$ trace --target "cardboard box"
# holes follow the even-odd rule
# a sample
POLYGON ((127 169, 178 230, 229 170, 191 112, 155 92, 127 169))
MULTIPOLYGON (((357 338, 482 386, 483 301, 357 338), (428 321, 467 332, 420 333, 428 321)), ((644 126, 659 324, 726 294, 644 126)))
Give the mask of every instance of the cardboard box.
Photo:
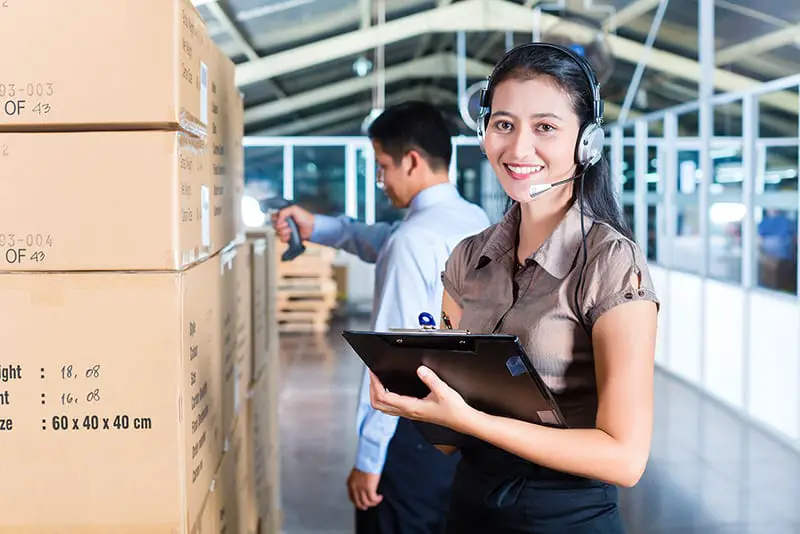
POLYGON ((141 532, 149 534, 185 533, 199 516, 222 455, 223 433, 220 426, 219 377, 211 360, 220 259, 219 255, 182 273, 0 273, 0 336, 4 341, 2 368, 10 380, 0 383, 0 419, 3 430, 0 434, 0 502, 17 504, 4 507, 0 519, 0 532, 35 532, 39 534, 82 534, 86 532, 141 532))
POLYGON ((237 255, 234 266, 236 274, 237 336, 236 362, 238 377, 238 401, 240 406, 244 405, 249 397, 249 393, 253 380, 252 358, 253 350, 252 328, 251 247, 248 243, 237 245, 237 255))
POLYGON ((202 18, 189 0, 71 0, 65 3, 46 0, 3 0, 0 4, 0 73, 0 130, 104 130, 130 128, 174 129, 183 128, 205 138, 208 118, 208 69, 206 55, 214 48, 202 18))
POLYGON ((241 209, 241 203, 244 187, 244 163, 243 146, 244 124, 244 107, 239 91, 235 84, 235 64, 217 48, 211 56, 210 65, 210 92, 209 143, 212 148, 209 154, 213 182, 211 186, 212 196, 212 241, 221 243, 225 246, 234 241, 244 241, 241 209))
POLYGON ((253 436, 253 483, 258 514, 265 528, 263 532, 279 532, 281 516, 280 456, 279 449, 278 400, 277 386, 273 384, 269 373, 263 373, 254 386, 251 404, 252 408, 251 425, 253 436))
POLYGON ((255 534, 258 524, 258 516, 255 501, 254 472, 254 436, 252 426, 251 403, 247 402, 242 406, 229 447, 225 454, 230 456, 235 467, 234 481, 233 486, 236 493, 235 503, 238 519, 239 534, 255 534))
POLYGON ((216 330, 217 337, 214 343, 214 357, 216 368, 220 374, 222 387, 221 396, 222 430, 227 441, 230 437, 233 431, 239 409, 238 403, 240 386, 238 382, 238 375, 236 367, 237 333, 236 274, 235 263, 238 252, 237 247, 233 246, 221 251, 220 269, 218 273, 219 280, 218 284, 219 292, 216 298, 218 303, 215 321, 218 326, 216 330))
POLYGON ((247 401, 252 380, 251 365, 251 355, 252 351, 250 301, 249 291, 250 281, 250 253, 248 245, 233 245, 221 253, 221 258, 219 306, 220 313, 217 320, 219 325, 215 356, 222 378, 222 422, 226 437, 230 437, 242 407, 247 401))
POLYGON ((244 132, 244 102, 241 94, 234 84, 232 96, 229 100, 229 134, 230 140, 229 144, 231 154, 229 166, 231 170, 232 192, 230 199, 232 216, 229 220, 232 224, 231 231, 238 242, 244 242, 246 229, 242 214, 242 200, 244 195, 245 181, 245 173, 244 168, 245 162, 243 142, 244 132))
POLYGON ((208 174, 204 148, 194 139, 181 132, 144 132, 0 133, 0 230, 0 271, 76 271, 179 270, 216 252, 210 233, 208 174))
POLYGON ((218 523, 218 514, 217 495, 213 486, 207 495, 199 518, 192 527, 190 534, 220 534, 218 523))
MULTIPOLYGON (((252 339, 251 374, 253 383, 259 377, 266 365, 269 352, 268 342, 267 317, 270 310, 267 293, 268 277, 267 268, 267 258, 269 258, 268 243, 266 238, 258 238, 249 241, 251 248, 251 308, 252 312, 251 321, 252 339)), ((272 335, 276 335, 273 330, 272 335)))
POLYGON ((239 530, 238 501, 239 496, 237 491, 236 484, 237 465, 235 456, 231 453, 230 448, 224 454, 221 467, 214 486, 216 495, 217 515, 217 523, 220 534, 237 534, 239 530))

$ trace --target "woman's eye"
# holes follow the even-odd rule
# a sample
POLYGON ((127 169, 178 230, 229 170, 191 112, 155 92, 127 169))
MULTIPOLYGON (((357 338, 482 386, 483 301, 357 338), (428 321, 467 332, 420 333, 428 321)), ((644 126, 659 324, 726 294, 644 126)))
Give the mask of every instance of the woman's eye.
POLYGON ((555 131, 555 129, 552 125, 544 123, 539 125, 538 126, 538 130, 544 133, 550 133, 554 131, 555 131))
POLYGON ((507 131, 511 129, 512 125, 509 121, 505 121, 501 120, 496 122, 495 123, 495 128, 496 128, 501 131, 507 131))

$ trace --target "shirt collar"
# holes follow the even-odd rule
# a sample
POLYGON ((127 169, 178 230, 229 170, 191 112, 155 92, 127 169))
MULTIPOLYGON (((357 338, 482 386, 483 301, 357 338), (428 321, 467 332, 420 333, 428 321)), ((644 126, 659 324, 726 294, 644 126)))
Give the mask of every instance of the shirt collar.
MULTIPOLYGON (((554 277, 562 280, 570 271, 583 240, 581 229, 581 212, 579 202, 574 202, 551 234, 533 255, 532 259, 554 277)), ((487 260, 495 261, 507 256, 513 263, 515 256, 514 250, 517 240, 517 235, 521 217, 521 208, 517 202, 509 210, 486 241, 479 256, 481 260, 476 268, 482 267, 487 260)), ((593 223, 592 217, 584 210, 584 228, 587 235, 593 223)))
POLYGON ((427 188, 419 192, 412 200, 409 206, 409 212, 417 212, 444 201, 451 200, 459 197, 458 191, 450 182, 435 185, 427 188))

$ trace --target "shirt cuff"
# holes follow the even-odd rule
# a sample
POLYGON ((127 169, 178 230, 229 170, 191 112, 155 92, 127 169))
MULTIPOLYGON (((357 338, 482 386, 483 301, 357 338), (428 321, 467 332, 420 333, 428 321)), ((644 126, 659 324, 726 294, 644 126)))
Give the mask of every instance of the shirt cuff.
POLYGON ((357 455, 355 464, 355 468, 363 472, 373 474, 381 474, 385 463, 385 451, 380 445, 362 437, 359 441, 357 455))
POLYGON ((310 239, 311 242, 327 246, 333 246, 341 237, 343 229, 343 223, 338 218, 329 216, 316 214, 314 217, 314 225, 310 239))

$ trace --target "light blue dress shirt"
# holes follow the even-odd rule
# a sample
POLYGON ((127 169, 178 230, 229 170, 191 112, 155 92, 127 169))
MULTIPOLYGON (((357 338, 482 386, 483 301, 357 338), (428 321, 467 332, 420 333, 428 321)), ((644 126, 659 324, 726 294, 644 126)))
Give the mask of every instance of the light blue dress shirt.
MULTIPOLYGON (((463 239, 480 232, 489 226, 490 222, 485 212, 479 207, 463 199, 451 183, 437 184, 422 191, 412 200, 404 220, 396 223, 379 223, 372 225, 356 222, 346 217, 317 216, 310 241, 344 250, 356 255, 365 262, 376 264, 371 326, 373 331, 386 331, 390 328, 419 328, 418 316, 422 312, 430 312, 439 321, 443 291, 440 275, 453 248, 463 239)), ((378 474, 382 472, 389 443, 397 427, 397 417, 384 414, 371 407, 369 392, 369 374, 365 371, 362 379, 357 412, 357 426, 359 438, 355 467, 364 472, 378 474)))

